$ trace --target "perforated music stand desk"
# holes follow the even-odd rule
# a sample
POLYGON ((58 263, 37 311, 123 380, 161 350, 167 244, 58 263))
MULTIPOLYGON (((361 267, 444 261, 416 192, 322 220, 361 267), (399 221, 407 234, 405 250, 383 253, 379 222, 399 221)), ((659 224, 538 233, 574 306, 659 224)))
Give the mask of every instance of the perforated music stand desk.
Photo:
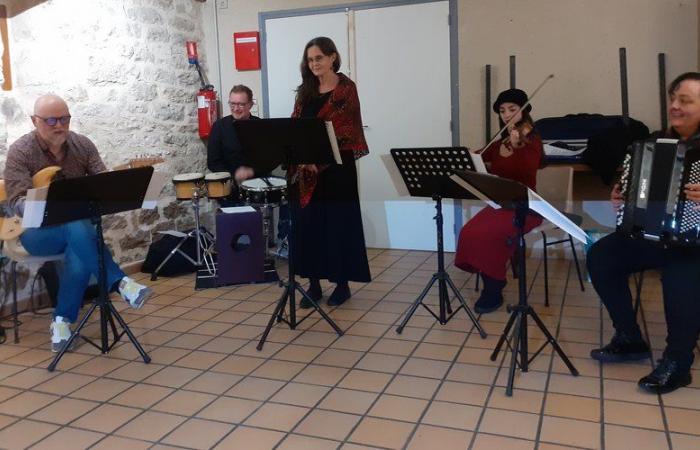
POLYGON ((53 371, 62 357, 78 336, 104 353, 109 352, 125 333, 145 362, 149 363, 150 359, 108 297, 108 289, 106 285, 105 248, 102 224, 102 216, 141 208, 154 171, 153 167, 138 168, 107 172, 89 176, 53 181, 48 189, 42 226, 56 225, 81 220, 90 219, 96 228, 97 240, 99 296, 92 304, 67 342, 48 367, 48 371, 53 371), (100 310, 101 342, 99 346, 80 334, 92 314, 98 306, 100 310), (114 340, 110 345, 108 335, 108 323, 112 331, 114 340), (120 334, 114 322, 115 317, 123 330, 120 334))
POLYGON ((481 336, 485 338, 486 334, 463 297, 445 270, 444 257, 442 199, 476 199, 474 195, 450 180, 449 176, 456 170, 473 170, 474 166, 468 150, 464 147, 436 147, 434 148, 401 148, 391 149, 391 154, 411 197, 431 197, 436 203, 436 221, 438 264, 437 270, 421 293, 406 312, 403 320, 396 331, 400 334, 419 306, 423 306, 440 324, 445 325, 460 309, 464 309, 481 336), (437 314, 423 302, 434 283, 438 281, 439 309, 437 314), (453 311, 451 307, 448 285, 459 302, 459 307, 453 311))
MULTIPOLYGON (((492 201, 502 208, 514 210, 514 224, 518 233, 518 245, 517 260, 519 301, 517 305, 508 305, 508 311, 512 313, 490 358, 494 362, 504 343, 512 350, 506 395, 512 397, 515 371, 518 366, 524 372, 528 371, 530 363, 549 343, 575 377, 579 374, 552 334, 548 330, 535 311, 527 302, 526 267, 524 229, 526 219, 530 206, 539 210, 544 217, 565 229, 569 228, 568 219, 524 185, 516 181, 492 175, 466 171, 457 171, 450 177, 454 182, 473 193, 477 197, 486 201, 492 201), (528 340, 527 319, 529 315, 546 337, 546 341, 530 358, 528 352, 528 340)), ((580 240, 580 233, 574 235, 580 240)))
MULTIPOLYGON (((335 164, 340 157, 334 154, 325 122, 317 118, 282 118, 278 119, 269 119, 234 121, 234 127, 243 149, 243 160, 257 171, 268 172, 281 164, 287 167, 302 164, 335 164)), ((344 333, 337 325, 306 292, 295 279, 294 262, 296 245, 289 245, 288 263, 289 274, 287 282, 279 281, 284 290, 257 346, 258 351, 262 349, 271 329, 275 322, 286 322, 291 330, 311 315, 313 311, 300 320, 296 319, 296 303, 295 292, 299 292, 335 331, 339 336, 344 333), (283 317, 286 305, 289 306, 288 318, 283 317)), ((291 244, 295 234, 294 214, 291 214, 289 235, 291 244)), ((289 195, 290 203, 297 201, 296 195, 289 195)), ((291 180, 287 179, 288 190, 291 188, 291 180)))

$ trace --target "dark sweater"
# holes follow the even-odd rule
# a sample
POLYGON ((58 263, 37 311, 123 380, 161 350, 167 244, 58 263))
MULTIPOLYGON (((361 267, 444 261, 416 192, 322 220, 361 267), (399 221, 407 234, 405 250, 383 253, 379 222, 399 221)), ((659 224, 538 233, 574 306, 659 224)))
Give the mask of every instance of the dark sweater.
MULTIPOLYGON (((212 127, 207 146, 207 163, 208 169, 212 172, 228 172, 233 176, 238 168, 244 164, 242 147, 237 137, 235 129, 233 125, 234 121, 233 116, 229 115, 216 121, 212 127)), ((252 115, 250 117, 251 120, 260 118, 252 115)))

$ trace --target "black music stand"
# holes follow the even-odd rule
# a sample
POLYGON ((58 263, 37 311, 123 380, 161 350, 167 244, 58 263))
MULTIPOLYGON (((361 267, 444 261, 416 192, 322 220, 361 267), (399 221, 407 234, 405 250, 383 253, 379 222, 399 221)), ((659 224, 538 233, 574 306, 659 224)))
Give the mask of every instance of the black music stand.
POLYGON ((391 149, 391 154, 398 168, 402 178, 412 197, 429 197, 435 201, 438 262, 437 271, 406 313, 403 320, 396 330, 400 335, 419 306, 423 306, 441 325, 445 325, 460 309, 464 309, 483 339, 488 336, 445 270, 444 259, 442 198, 459 199, 476 199, 474 195, 458 186, 449 179, 449 175, 456 170, 473 170, 474 166, 468 150, 464 147, 437 147, 435 148, 391 149), (424 299, 436 281, 438 282, 439 304, 439 314, 437 314, 424 303, 424 299), (448 285, 461 304, 456 310, 452 311, 449 295, 447 289, 448 285))
MULTIPOLYGON (((246 164, 261 172, 269 172, 281 164, 286 167, 301 164, 331 164, 340 163, 338 154, 334 155, 326 124, 319 118, 302 118, 296 119, 284 118, 282 119, 265 119, 250 121, 234 121, 234 127, 243 149, 243 158, 246 164)), ((297 245, 291 245, 295 235, 294 214, 290 214, 290 241, 288 263, 288 282, 279 281, 284 290, 257 346, 258 351, 262 350, 264 344, 275 322, 285 322, 292 329, 311 315, 313 310, 299 321, 296 316, 296 300, 295 295, 297 291, 311 303, 313 307, 336 332, 340 336, 344 333, 308 294, 295 279, 294 262, 294 249, 297 245), (289 304, 288 319, 284 317, 284 309, 289 304)), ((298 199, 298 195, 290 195, 290 209, 298 199)), ((287 179, 288 189, 292 186, 291 180, 287 179)))
POLYGON ((526 219, 529 209, 529 195, 528 188, 519 182, 491 175, 467 171, 456 171, 451 177, 453 181, 471 192, 480 199, 493 202, 503 208, 515 210, 514 221, 518 234, 518 245, 517 260, 519 301, 517 305, 508 305, 507 309, 511 314, 502 334, 490 358, 494 362, 504 343, 512 350, 511 362, 506 390, 506 396, 512 396, 515 371, 518 366, 522 372, 527 372, 531 362, 549 343, 575 377, 579 373, 535 311, 527 302, 526 267, 524 228, 526 219), (530 316, 548 340, 530 357, 528 355, 528 340, 527 319, 530 316))
POLYGON ((154 170, 152 166, 102 173, 90 176, 55 181, 49 186, 46 201, 42 226, 56 225, 89 218, 96 228, 97 238, 99 296, 93 302, 66 343, 47 368, 52 372, 60 360, 78 336, 104 353, 108 353, 125 333, 147 364, 151 361, 119 313, 109 299, 106 283, 106 271, 104 262, 105 246, 102 225, 102 216, 141 208, 154 170), (92 314, 99 306, 100 312, 101 340, 100 345, 80 334, 92 314), (108 323, 115 340, 110 345, 108 335, 108 323), (118 321, 123 331, 119 334, 113 318, 118 321))

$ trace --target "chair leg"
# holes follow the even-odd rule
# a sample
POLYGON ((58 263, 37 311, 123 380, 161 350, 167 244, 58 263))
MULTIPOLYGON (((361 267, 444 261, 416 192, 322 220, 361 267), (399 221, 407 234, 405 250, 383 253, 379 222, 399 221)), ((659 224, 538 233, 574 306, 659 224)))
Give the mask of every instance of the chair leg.
POLYGON ((474 290, 479 292, 481 274, 479 273, 481 272, 476 272, 475 275, 475 286, 474 290))
POLYGON ((12 260, 11 265, 12 289, 13 294, 12 311, 13 319, 13 323, 14 343, 19 343, 19 330, 18 332, 19 324, 18 316, 17 293, 17 274, 16 270, 17 262, 12 260))
POLYGON ((545 307, 549 307, 549 295, 548 274, 548 255, 547 248, 548 250, 547 238, 546 233, 542 232, 543 244, 544 273, 545 300, 545 307))
POLYGON ((574 258, 574 261, 580 286, 582 292, 585 291, 584 283, 583 282, 582 275, 575 247, 572 236, 570 234, 568 239, 570 244, 572 253, 574 258))
POLYGON ((641 296, 642 288, 644 277, 644 271, 640 271, 635 277, 636 291, 634 307, 634 315, 636 320, 641 304, 641 296))

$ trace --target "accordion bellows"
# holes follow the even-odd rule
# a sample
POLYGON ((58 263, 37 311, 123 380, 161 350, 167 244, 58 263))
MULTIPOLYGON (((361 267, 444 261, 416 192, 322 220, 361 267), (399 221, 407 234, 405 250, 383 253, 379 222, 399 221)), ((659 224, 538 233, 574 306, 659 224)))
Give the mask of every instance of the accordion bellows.
POLYGON ((640 237, 668 244, 700 244, 700 204, 686 199, 683 187, 688 183, 700 183, 700 148, 687 146, 684 142, 672 139, 659 139, 654 141, 636 141, 631 147, 631 151, 624 160, 620 188, 626 203, 617 212, 617 229, 633 237, 640 237))

